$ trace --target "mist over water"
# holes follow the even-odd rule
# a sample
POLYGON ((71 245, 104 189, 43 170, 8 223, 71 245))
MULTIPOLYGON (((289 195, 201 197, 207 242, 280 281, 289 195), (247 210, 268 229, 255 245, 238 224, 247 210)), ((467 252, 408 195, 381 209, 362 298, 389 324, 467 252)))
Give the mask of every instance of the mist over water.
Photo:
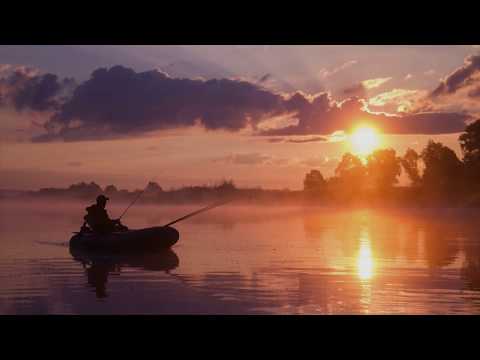
MULTIPOLYGON (((180 239, 170 252, 148 254, 140 256, 87 258, 70 254, 68 242, 73 232, 79 229, 88 202, 25 202, 1 201, 0 206, 0 314, 333 314, 480 314, 480 231, 477 226, 478 210, 443 209, 398 209, 394 210, 340 209, 312 207, 223 206, 174 225, 180 233, 180 239)), ((134 205, 123 219, 124 223, 133 229, 162 225, 202 206, 144 206, 134 205)), ((111 218, 119 217, 126 204, 112 204, 107 207, 111 218)))

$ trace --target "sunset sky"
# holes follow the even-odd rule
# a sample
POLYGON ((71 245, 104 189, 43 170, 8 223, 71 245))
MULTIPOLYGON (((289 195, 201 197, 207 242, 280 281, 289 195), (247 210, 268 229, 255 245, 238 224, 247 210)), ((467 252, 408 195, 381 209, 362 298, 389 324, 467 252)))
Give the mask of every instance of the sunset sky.
POLYGON ((419 152, 430 138, 442 142, 460 155, 458 135, 470 121, 480 118, 480 46, 247 46, 0 46, 0 189, 35 189, 52 186, 61 187, 80 181, 94 181, 103 186, 110 184, 129 189, 143 188, 148 181, 156 181, 164 188, 215 183, 223 179, 233 179, 238 186, 300 189, 306 172, 314 168, 331 177, 342 154, 348 150, 363 156, 374 148, 391 147, 402 155, 409 146, 419 152))

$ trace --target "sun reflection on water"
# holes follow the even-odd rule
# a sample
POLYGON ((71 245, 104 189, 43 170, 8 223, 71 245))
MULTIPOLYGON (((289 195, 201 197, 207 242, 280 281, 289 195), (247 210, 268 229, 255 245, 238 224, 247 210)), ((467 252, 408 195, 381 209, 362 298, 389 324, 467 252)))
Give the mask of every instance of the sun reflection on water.
POLYGON ((374 273, 374 260, 373 256, 369 237, 368 232, 364 231, 360 239, 360 246, 357 259, 357 271, 358 277, 362 280, 369 280, 373 277, 374 273))

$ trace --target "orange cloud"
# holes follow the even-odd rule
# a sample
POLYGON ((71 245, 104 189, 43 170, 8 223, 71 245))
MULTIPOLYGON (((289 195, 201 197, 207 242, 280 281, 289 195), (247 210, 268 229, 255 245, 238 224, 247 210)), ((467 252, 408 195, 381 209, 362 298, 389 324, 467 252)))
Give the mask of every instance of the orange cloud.
POLYGON ((419 90, 412 90, 406 89, 396 88, 394 89, 377 95, 373 97, 368 100, 368 105, 376 107, 390 107, 390 109, 383 109, 387 111, 406 112, 407 110, 411 109, 415 101, 426 93, 419 90))
POLYGON ((387 77, 383 78, 376 78, 362 81, 362 85, 368 90, 379 87, 392 79, 392 77, 387 77))

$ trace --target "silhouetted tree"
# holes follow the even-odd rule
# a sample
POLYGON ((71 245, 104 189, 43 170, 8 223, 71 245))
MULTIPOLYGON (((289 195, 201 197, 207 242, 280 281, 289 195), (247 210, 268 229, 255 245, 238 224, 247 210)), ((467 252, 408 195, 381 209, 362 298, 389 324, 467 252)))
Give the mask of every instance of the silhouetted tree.
POLYGON ((366 168, 358 157, 350 153, 345 153, 342 158, 335 171, 336 177, 329 179, 328 184, 331 194, 336 201, 346 201, 348 202, 358 198, 358 195, 363 193, 366 176, 366 168))
POLYGON ((227 196, 228 197, 233 195, 237 190, 237 189, 233 181, 234 180, 225 180, 220 184, 218 185, 214 188, 217 194, 221 197, 227 196))
POLYGON ((459 140, 463 155, 463 161, 465 165, 465 171, 471 185, 478 189, 480 186, 480 119, 479 119, 467 126, 464 133, 460 135, 459 140))
POLYGON ((317 170, 311 170, 310 172, 306 174, 304 181, 304 191, 308 192, 310 194, 318 194, 322 193, 325 189, 326 185, 326 182, 322 174, 317 170))
POLYGON ((83 198, 91 198, 95 197, 103 192, 101 187, 97 184, 94 182, 89 183, 91 184, 84 183, 86 182, 80 182, 82 183, 74 184, 70 185, 70 186, 67 190, 67 192, 75 196, 83 198))
POLYGON ((113 185, 108 185, 105 189, 105 193, 108 195, 112 195, 117 193, 118 191, 118 189, 113 185))
POLYGON ((158 193, 163 191, 161 187, 155 182, 149 182, 147 185, 145 192, 148 194, 158 194, 158 193))
POLYGON ((397 178, 401 172, 400 160, 396 155, 395 149, 380 149, 375 151, 367 157, 367 172, 369 177, 373 183, 374 187, 381 190, 385 190, 392 187, 398 180, 397 178))
POLYGON ((420 155, 413 149, 409 148, 401 159, 401 164, 411 182, 412 186, 416 186, 419 185, 421 178, 420 179, 419 165, 420 155))
POLYGON ((335 170, 335 175, 339 177, 343 181, 349 183, 353 186, 358 184, 363 183, 366 175, 366 169, 359 157, 356 156, 350 153, 345 153, 342 158, 340 162, 335 170))
POLYGON ((422 184, 426 193, 430 196, 437 197, 437 199, 451 200, 463 190, 461 186, 463 179, 463 165, 453 150, 440 143, 430 140, 427 146, 422 152, 421 156, 425 166, 424 173, 422 179, 422 184))

